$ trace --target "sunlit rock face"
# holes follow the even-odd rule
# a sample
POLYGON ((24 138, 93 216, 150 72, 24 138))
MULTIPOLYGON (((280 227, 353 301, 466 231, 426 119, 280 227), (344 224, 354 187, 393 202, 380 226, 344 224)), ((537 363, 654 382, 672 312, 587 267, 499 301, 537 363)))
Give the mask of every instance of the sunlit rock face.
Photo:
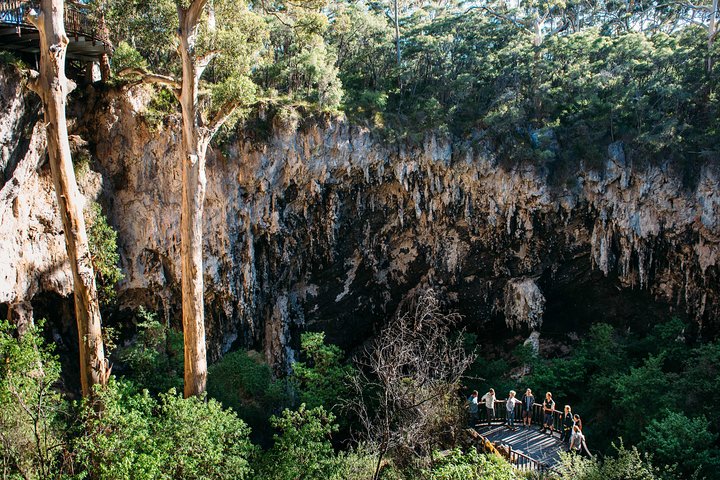
MULTIPOLYGON (((608 277, 617 288, 643 291, 692 318, 709 334, 716 332, 720 305, 718 269, 720 192, 720 173, 712 164, 699 166, 691 181, 669 161, 637 162, 620 142, 608 146, 604 165, 588 166, 582 159, 562 169, 546 163, 500 163, 482 136, 455 144, 429 136, 419 147, 387 146, 368 131, 339 120, 316 120, 303 123, 266 118, 268 135, 259 140, 257 132, 243 131, 208 155, 205 213, 205 278, 209 353, 214 358, 236 345, 263 348, 268 359, 281 370, 293 360, 299 330, 324 329, 331 340, 349 348, 364 340, 415 291, 431 284, 443 294, 450 308, 457 309, 475 326, 502 315, 515 327, 542 328, 546 296, 560 282, 592 285, 592 276, 608 277)), ((123 308, 147 305, 179 324, 180 127, 174 116, 153 127, 143 120, 149 94, 137 86, 128 92, 88 93, 74 105, 74 132, 89 142, 109 219, 118 230, 125 279, 120 285, 123 308)), ((23 242, 36 246, 34 262, 18 267, 26 278, 36 275, 37 265, 54 264, 67 271, 62 261, 49 259, 41 246, 60 241, 58 222, 50 214, 47 222, 30 237, 20 226, 2 232, 2 255, 14 255, 7 246, 23 242)), ((54 209, 49 180, 41 172, 21 178, 19 191, 41 191, 31 212, 54 209)), ((0 294, 6 303, 36 294, 3 268, 0 294)), ((3 221, 11 213, 12 198, 0 204, 3 221)), ((67 274, 62 287, 47 286, 67 295, 69 278, 67 274)), ((33 219, 29 210, 22 218, 33 219)))

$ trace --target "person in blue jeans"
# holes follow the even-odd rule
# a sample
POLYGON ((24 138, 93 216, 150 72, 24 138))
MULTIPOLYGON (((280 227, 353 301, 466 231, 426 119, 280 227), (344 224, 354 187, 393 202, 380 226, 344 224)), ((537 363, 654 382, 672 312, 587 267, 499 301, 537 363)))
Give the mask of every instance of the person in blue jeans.
POLYGON ((535 404, 535 399, 530 388, 527 389, 521 400, 522 404, 522 418, 524 426, 531 427, 533 405, 535 404))
POLYGON ((506 426, 513 431, 517 429, 514 427, 515 409, 516 404, 522 403, 516 397, 516 392, 513 390, 511 390, 506 401, 506 426))

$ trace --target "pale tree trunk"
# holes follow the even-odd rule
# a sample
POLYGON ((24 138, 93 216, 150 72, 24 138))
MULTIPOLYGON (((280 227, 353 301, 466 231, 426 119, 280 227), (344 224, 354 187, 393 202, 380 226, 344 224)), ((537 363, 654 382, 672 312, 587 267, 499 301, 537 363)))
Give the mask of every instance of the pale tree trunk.
POLYGON ((718 0, 713 0, 711 8, 711 14, 709 19, 708 30, 708 38, 707 42, 708 52, 706 67, 707 72, 710 73, 712 70, 714 65, 713 64, 712 49, 714 41, 718 33, 717 17, 718 11, 718 0))
POLYGON ((31 12, 29 19, 38 28, 40 39, 40 73, 32 88, 38 93, 42 100, 46 127, 48 157, 66 241, 66 248, 73 277, 75 312, 79 338, 80 376, 83 396, 90 397, 94 385, 106 383, 109 372, 104 353, 101 328, 101 319, 94 273, 91 261, 83 213, 83 201, 78 189, 72 163, 65 114, 69 84, 64 71, 66 50, 68 42, 64 27, 64 5, 62 0, 41 0, 39 13, 31 12))
POLYGON ((395 32, 396 54, 396 58, 398 69, 401 65, 401 54, 400 43, 399 20, 399 11, 398 0, 394 0, 394 28, 395 32))
POLYGON ((179 98, 182 112, 182 194, 181 227, 182 309, 184 336, 184 396, 188 397, 202 394, 206 387, 207 367, 204 317, 203 244, 203 211, 206 187, 205 160, 209 137, 204 130, 198 107, 198 85, 202 71, 196 63, 195 44, 200 16, 206 2, 195 0, 187 10, 178 6, 180 50, 182 61, 182 80, 179 98))

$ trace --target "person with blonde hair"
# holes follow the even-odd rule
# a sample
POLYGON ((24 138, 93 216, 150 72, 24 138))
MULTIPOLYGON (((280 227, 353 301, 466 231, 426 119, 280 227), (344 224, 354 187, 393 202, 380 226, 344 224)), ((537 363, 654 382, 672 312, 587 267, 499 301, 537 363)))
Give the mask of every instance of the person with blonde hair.
POLYGON ((522 398, 522 415, 523 425, 529 427, 531 426, 533 406, 535 402, 535 399, 530 388, 527 388, 525 393, 522 398))
POLYGON ((515 410, 515 406, 521 402, 516 397, 516 392, 513 390, 511 390, 506 401, 506 426, 511 430, 517 430, 514 426, 515 410))
POLYGON ((560 440, 565 442, 568 445, 572 431, 574 425, 574 421, 570 405, 564 405, 564 411, 562 415, 562 430, 560 440))

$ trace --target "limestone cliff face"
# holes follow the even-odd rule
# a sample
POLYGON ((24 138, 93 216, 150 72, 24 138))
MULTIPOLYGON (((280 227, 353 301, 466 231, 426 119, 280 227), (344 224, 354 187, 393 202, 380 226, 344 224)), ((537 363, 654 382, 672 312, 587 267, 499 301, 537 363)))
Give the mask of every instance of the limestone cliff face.
MULTIPOLYGON (((389 147, 373 139, 372 133, 339 120, 313 121, 301 128, 291 121, 273 121, 269 139, 260 142, 239 131, 235 140, 209 154, 205 226, 205 271, 209 352, 214 358, 234 345, 263 346, 269 360, 281 367, 292 360, 294 342, 300 329, 324 329, 333 341, 348 345, 361 340, 393 312, 413 290, 432 284, 471 322, 480 323, 506 314, 508 325, 529 324, 540 329, 546 304, 562 285, 593 287, 593 278, 604 277, 621 291, 641 291, 694 318, 703 331, 717 331, 720 302, 719 254, 720 246, 720 170, 711 164, 699 166, 691 183, 667 161, 646 162, 636 167, 621 143, 609 145, 604 166, 588 166, 580 159, 561 174, 553 164, 500 164, 482 137, 454 145, 430 136, 421 147, 389 147)), ((179 313, 179 214, 180 210, 179 125, 176 117, 155 128, 143 120, 149 95, 138 87, 129 92, 87 93, 76 105, 75 133, 89 142, 96 176, 85 189, 88 195, 98 194, 118 232, 125 280, 120 284, 122 306, 151 305, 175 322, 179 313)), ((7 146, 17 158, 29 159, 24 171, 19 165, 0 191, 2 277, 0 303, 24 301, 45 288, 66 296, 70 289, 49 177, 40 166, 41 131, 35 129, 28 146, 16 143, 7 146)), ((3 110, 0 128, 21 122, 20 116, 3 110)))

